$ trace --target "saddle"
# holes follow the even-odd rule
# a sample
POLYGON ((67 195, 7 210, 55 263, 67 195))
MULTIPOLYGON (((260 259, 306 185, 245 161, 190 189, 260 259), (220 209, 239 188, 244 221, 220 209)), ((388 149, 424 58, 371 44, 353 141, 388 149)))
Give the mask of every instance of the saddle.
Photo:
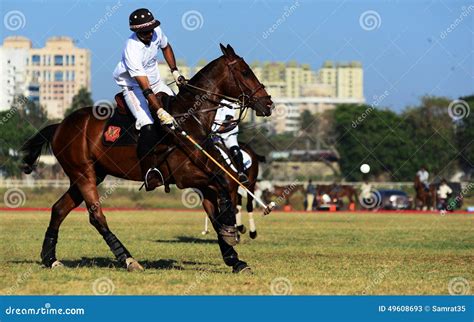
MULTIPOLYGON (((121 146, 137 145, 139 132, 134 125, 136 121, 129 109, 124 98, 123 93, 120 92, 115 95, 116 108, 114 110, 110 118, 107 120, 103 130, 102 141, 103 145, 116 147, 121 146)), ((165 93, 156 94, 157 98, 161 100, 166 111, 169 111, 170 104, 173 98, 165 93)))

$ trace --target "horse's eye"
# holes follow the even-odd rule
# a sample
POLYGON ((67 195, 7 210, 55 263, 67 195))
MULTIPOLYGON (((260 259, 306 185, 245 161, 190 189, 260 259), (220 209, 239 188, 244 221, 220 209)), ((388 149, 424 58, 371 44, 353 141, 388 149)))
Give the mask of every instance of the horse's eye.
POLYGON ((247 69, 246 69, 242 71, 242 75, 246 77, 248 77, 250 75, 250 71, 247 69))

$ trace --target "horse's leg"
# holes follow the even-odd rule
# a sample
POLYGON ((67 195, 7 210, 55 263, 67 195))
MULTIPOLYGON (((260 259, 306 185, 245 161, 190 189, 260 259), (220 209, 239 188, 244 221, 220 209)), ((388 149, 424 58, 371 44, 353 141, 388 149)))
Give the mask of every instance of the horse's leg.
POLYGON ((206 214, 205 219, 204 226, 204 230, 202 231, 202 235, 205 235, 209 233, 208 224, 209 219, 208 218, 206 214))
POLYGON ((210 188, 206 188, 203 192, 203 200, 202 204, 215 230, 218 234, 218 242, 221 253, 225 264, 233 268, 233 273, 247 272, 251 272, 250 268, 246 262, 242 261, 238 258, 238 254, 233 247, 228 244, 224 239, 219 232, 219 225, 216 219, 219 215, 219 207, 217 199, 217 194, 214 190, 210 188))
MULTIPOLYGON (((247 194, 247 202, 246 209, 248 214, 249 220, 249 235, 251 239, 255 239, 257 236, 257 234, 255 222, 253 214, 253 197, 249 194, 247 194)), ((255 187, 255 181, 254 181, 249 185, 248 189, 253 193, 254 193, 255 187)))
POLYGON ((240 233, 245 234, 246 230, 246 228, 242 223, 242 211, 241 213, 242 205, 242 197, 237 191, 237 207, 236 205, 237 210, 236 217, 236 221, 237 229, 238 229, 240 233))
MULTIPOLYGON (((58 239, 59 227, 70 212, 81 204, 84 200, 77 186, 72 183, 68 190, 52 207, 50 222, 46 232, 42 247, 41 255, 42 264, 51 268, 62 266, 62 263, 56 259, 56 246, 58 239)), ((99 185, 105 178, 105 176, 96 177, 96 184, 99 185)))
POLYGON ((108 226, 106 219, 102 211, 100 200, 96 185, 96 178, 94 174, 94 171, 91 167, 88 172, 87 170, 80 174, 76 182, 79 189, 85 201, 89 214, 89 218, 90 222, 97 230, 101 234, 118 261, 126 266, 129 271, 139 270, 143 270, 143 267, 134 259, 130 253, 115 235, 111 231, 108 226))
POLYGON ((83 201, 82 195, 76 186, 72 185, 68 190, 52 207, 50 222, 45 235, 40 256, 43 265, 47 267, 52 268, 63 265, 56 259, 56 246, 58 239, 58 234, 61 223, 63 222, 67 215, 83 201))

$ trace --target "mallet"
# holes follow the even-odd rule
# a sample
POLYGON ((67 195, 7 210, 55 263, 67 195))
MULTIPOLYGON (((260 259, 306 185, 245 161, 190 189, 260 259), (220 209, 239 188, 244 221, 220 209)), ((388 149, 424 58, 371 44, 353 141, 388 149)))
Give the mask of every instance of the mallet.
POLYGON ((276 204, 272 201, 267 205, 261 200, 254 195, 251 191, 236 178, 223 166, 216 160, 205 150, 190 136, 183 130, 181 130, 180 134, 182 135, 195 145, 195 147, 203 153, 221 169, 230 177, 241 187, 250 195, 264 208, 263 215, 267 215, 272 211, 276 204))

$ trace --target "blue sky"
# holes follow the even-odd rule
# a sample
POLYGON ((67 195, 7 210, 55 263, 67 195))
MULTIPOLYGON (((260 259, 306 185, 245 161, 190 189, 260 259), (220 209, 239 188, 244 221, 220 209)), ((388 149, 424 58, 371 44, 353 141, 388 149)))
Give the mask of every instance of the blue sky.
POLYGON ((112 72, 121 55, 123 45, 130 32, 127 25, 130 12, 139 7, 148 7, 162 23, 162 27, 173 45, 177 58, 184 58, 188 64, 193 65, 201 58, 209 60, 220 55, 219 42, 232 44, 235 50, 249 62, 256 60, 296 60, 318 69, 325 60, 345 61, 358 60, 362 62, 365 74, 364 93, 368 103, 373 102, 377 97, 384 96, 379 105, 399 111, 408 105, 418 104, 420 97, 427 94, 445 96, 452 98, 474 93, 474 1, 303 1, 128 1, 122 0, 102 1, 2 0, 0 5, 3 19, 12 10, 19 10, 25 17, 25 25, 16 31, 2 27, 2 38, 11 35, 24 35, 33 40, 35 46, 43 46, 48 36, 67 35, 77 40, 77 46, 92 49, 92 88, 94 100, 110 99, 118 90, 112 78, 112 72), (183 17, 186 13, 195 15, 199 21, 196 30, 194 25, 183 23, 183 17), (90 31, 107 13, 113 11, 94 33, 90 31))

